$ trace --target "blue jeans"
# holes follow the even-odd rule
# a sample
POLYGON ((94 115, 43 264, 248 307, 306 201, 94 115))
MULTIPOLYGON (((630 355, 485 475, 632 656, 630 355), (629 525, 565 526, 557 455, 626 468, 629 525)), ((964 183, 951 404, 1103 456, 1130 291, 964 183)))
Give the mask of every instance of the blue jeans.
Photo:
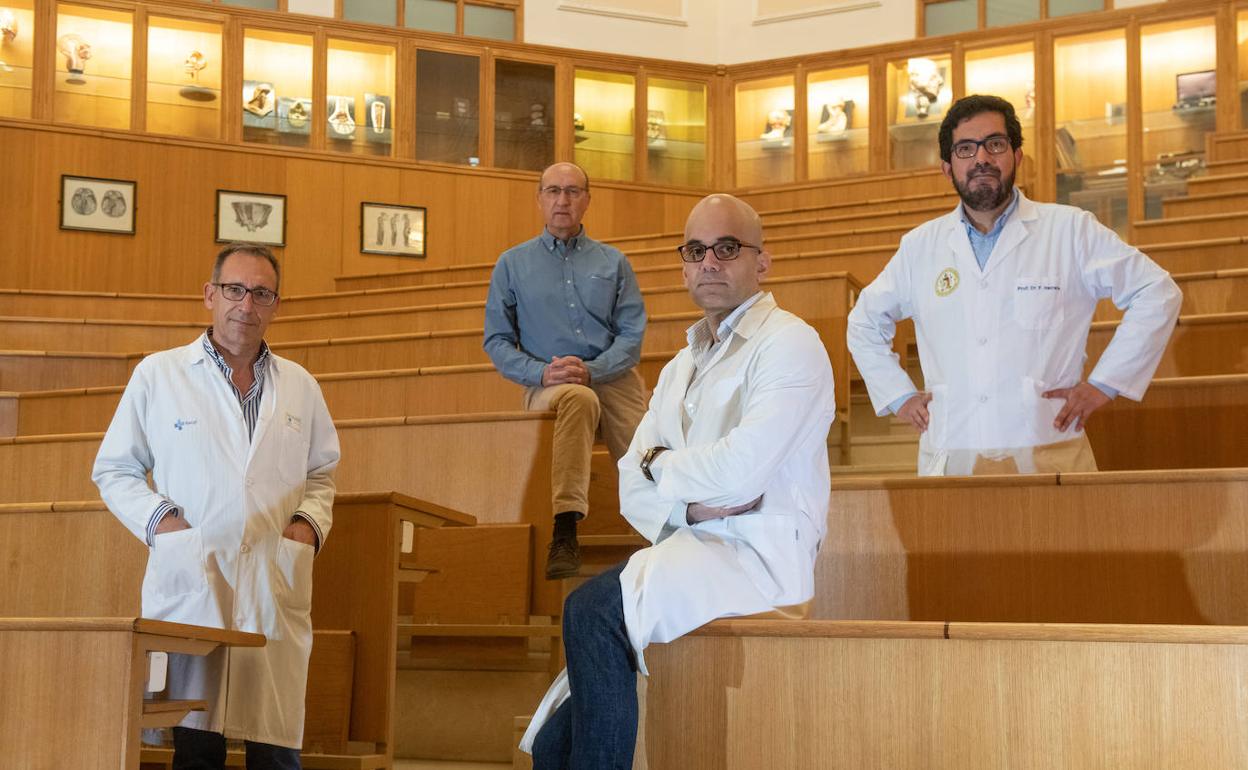
MULTIPOLYGON (((223 734, 189 728, 173 727, 174 755, 172 766, 173 770, 223 770, 226 758, 226 740, 223 734)), ((300 754, 298 750, 274 745, 247 741, 245 745, 247 770, 301 770, 300 754)))
POLYGON ((625 627, 619 577, 625 565, 621 564, 587 581, 568 596, 564 608, 562 629, 571 695, 542 727, 533 743, 533 770, 631 770, 638 726, 638 707, 636 693, 636 661, 625 627))

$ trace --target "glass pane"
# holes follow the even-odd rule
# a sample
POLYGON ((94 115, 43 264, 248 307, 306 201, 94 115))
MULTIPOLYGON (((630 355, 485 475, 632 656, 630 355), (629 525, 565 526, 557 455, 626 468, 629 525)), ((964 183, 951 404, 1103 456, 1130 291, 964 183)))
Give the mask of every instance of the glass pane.
POLYGON ((634 179, 634 104, 635 83, 633 75, 577 69, 575 76, 574 95, 575 161, 584 168, 591 178, 630 180, 634 179))
POLYGON ((278 4, 277 0, 220 0, 225 4, 249 8, 265 10, 278 10, 278 4))
POLYGON ((939 164, 938 131, 942 116, 951 103, 952 94, 950 78, 951 60, 947 54, 934 57, 918 57, 889 64, 887 68, 888 96, 888 117, 891 169, 920 168, 939 164))
POLYGON ((9 0, 4 8, 0 8, 0 28, 3 36, 0 45, 0 55, 7 67, 0 67, 0 116, 26 118, 31 117, 32 93, 33 46, 35 28, 33 0, 9 0))
POLYGON ((146 126, 148 132, 215 139, 220 137, 221 116, 222 28, 220 24, 167 18, 151 17, 149 21, 147 63, 148 70, 146 126))
POLYGON ((1034 158, 1030 140, 1034 134, 1035 92, 1034 58, 1033 44, 1029 42, 1014 45, 967 51, 965 56, 966 94, 987 94, 999 96, 1009 101, 1014 107, 1022 127, 1024 155, 1034 158))
POLYGON ((1106 4, 1105 0, 1048 0, 1048 17, 1053 18, 1067 15, 1105 10, 1106 4))
POLYGON ((1205 173, 1205 137, 1215 130, 1216 96, 1216 29, 1213 17, 1145 26, 1141 30, 1141 66, 1146 218, 1161 218, 1163 198, 1187 194, 1186 179, 1205 173))
POLYGON ((301 147, 309 146, 312 120, 321 112, 312 101, 312 36, 306 35, 249 29, 245 30, 242 101, 243 136, 245 141, 301 147))
POLYGON ((825 179, 866 172, 869 164, 869 87, 868 66, 861 66, 811 73, 807 86, 808 106, 807 125, 809 178, 814 179, 825 179))
POLYGON ((478 164, 479 104, 479 59, 474 56, 420 50, 417 54, 417 159, 438 162, 473 165, 478 164))
POLYGON ((987 0, 986 9, 986 25, 990 27, 1017 24, 1038 20, 1040 16, 1039 0, 987 0))
POLYGON ((61 5, 58 10, 56 38, 56 72, 54 104, 54 121, 128 130, 130 123, 131 60, 132 56, 132 13, 104 9, 61 5))
POLYGON ((647 144, 649 181, 662 184, 688 186, 704 186, 706 182, 706 144, 707 88, 705 83, 661 78, 649 78, 647 88, 647 144))
POLYGON ((489 7, 466 4, 464 8, 464 35, 510 41, 515 40, 515 11, 511 9, 489 7))
POLYGON ((978 24, 978 0, 947 0, 943 2, 924 5, 924 31, 926 36, 935 36, 953 34, 976 29, 978 24))
POLYGON ((456 18, 457 6, 453 0, 405 0, 405 26, 409 28, 452 34, 456 34, 456 18))
POLYGON ((1102 223, 1125 235, 1129 222, 1127 210, 1126 83, 1126 43, 1123 29, 1056 39, 1054 46, 1054 62, 1057 182, 1058 202, 1078 206, 1094 213, 1102 223))
POLYGON ((393 127, 397 124, 394 114, 396 51, 390 46, 329 39, 327 54, 327 120, 326 133, 329 149, 378 156, 388 156, 392 153, 393 127))
POLYGON ((553 120, 555 97, 555 71, 552 65, 517 62, 498 59, 495 64, 495 125, 494 166, 539 171, 554 162, 554 131, 553 120))
POLYGON ((389 26, 394 26, 396 22, 397 5, 396 0, 343 0, 343 18, 347 20, 389 26))
POLYGON ((793 119, 795 99, 794 79, 791 75, 739 83, 736 90, 735 128, 736 146, 736 182, 738 187, 751 187, 789 183, 795 180, 793 137, 793 119))

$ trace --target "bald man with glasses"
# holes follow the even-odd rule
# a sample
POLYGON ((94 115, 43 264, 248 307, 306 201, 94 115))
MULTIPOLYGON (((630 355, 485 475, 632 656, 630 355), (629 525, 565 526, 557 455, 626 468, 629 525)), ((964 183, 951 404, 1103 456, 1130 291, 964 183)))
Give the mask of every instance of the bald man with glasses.
POLYGON ((556 412, 552 453, 552 492, 553 534, 548 550, 546 576, 550 581, 576 575, 581 562, 576 533, 578 521, 587 514, 591 455, 595 436, 600 432, 614 461, 625 454, 647 404, 637 367, 647 315, 635 276, 623 252, 587 237, 581 221, 590 203, 589 176, 573 163, 557 163, 543 170, 536 198, 546 226, 539 236, 503 252, 495 266, 487 299, 483 347, 502 376, 525 387, 522 403, 527 410, 556 412))

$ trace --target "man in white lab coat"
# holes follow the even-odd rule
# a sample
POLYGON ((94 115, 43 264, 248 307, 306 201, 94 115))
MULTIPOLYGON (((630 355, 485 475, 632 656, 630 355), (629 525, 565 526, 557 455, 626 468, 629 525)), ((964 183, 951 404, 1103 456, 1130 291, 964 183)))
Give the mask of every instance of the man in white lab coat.
POLYGON ((562 630, 568 665, 542 702, 520 747, 534 755, 534 770, 632 768, 638 721, 635 672, 647 673, 642 651, 649 643, 670 641, 716 618, 754 614, 811 600, 815 555, 825 530, 830 484, 826 440, 835 412, 832 370, 819 335, 801 319, 781 309, 759 286, 770 265, 758 216, 747 204, 727 195, 711 195, 698 203, 688 217, 681 253, 685 285, 705 316, 688 330, 688 344, 661 373, 653 398, 619 467, 621 514, 654 545, 635 553, 628 562, 591 579, 567 597, 562 630))
POLYGON ((174 768, 223 768, 227 737, 245 740, 248 768, 299 768, 307 668, 312 641, 310 613, 313 556, 330 531, 338 439, 317 382, 301 366, 272 354, 262 338, 279 305, 279 265, 267 247, 232 243, 219 253, 203 300, 212 313, 212 326, 191 344, 148 356, 137 365, 97 455, 92 476, 109 508, 126 527, 151 548, 142 589, 143 617, 260 633, 268 637, 265 648, 220 650, 206 657, 170 656, 169 697, 210 701, 207 712, 193 712, 174 731, 174 768))
POLYGON ((862 291, 848 321, 848 344, 878 415, 894 413, 920 430, 919 475, 1093 471, 1097 469, 1083 427, 1091 415, 1119 395, 1141 400, 1159 362, 1177 318, 1182 295, 1168 273, 1079 208, 1029 201, 1014 185, 1015 172, 1023 157, 1021 127, 1011 104, 1000 97, 976 95, 957 101, 946 114, 939 133, 942 168, 963 200, 954 211, 910 231, 881 274, 862 291), (1083 378, 1087 338, 1097 301, 1108 298, 1126 313, 1113 338, 1087 379, 1083 378), (926 390, 916 388, 891 349, 897 321, 913 317, 926 390))

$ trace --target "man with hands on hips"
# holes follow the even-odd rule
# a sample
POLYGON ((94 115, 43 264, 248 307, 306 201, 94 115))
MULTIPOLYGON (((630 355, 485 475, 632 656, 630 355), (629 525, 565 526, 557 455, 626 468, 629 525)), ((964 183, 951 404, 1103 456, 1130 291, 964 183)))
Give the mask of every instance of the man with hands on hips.
POLYGON ((279 306, 279 265, 267 247, 232 243, 219 252, 203 297, 213 325, 191 344, 147 356, 137 365, 99 450, 92 475, 107 506, 127 528, 151 547, 142 589, 143 617, 265 634, 263 648, 222 648, 206 656, 170 655, 169 697, 208 701, 208 710, 192 713, 174 730, 174 770, 223 769, 227 737, 245 741, 248 768, 299 769, 307 672, 311 643, 312 560, 331 529, 338 437, 317 383, 303 368, 272 353, 262 338, 279 306))
POLYGON ((835 413, 832 371, 824 345, 813 328, 782 308, 759 286, 770 265, 759 217, 746 203, 727 195, 711 195, 699 202, 689 215, 680 252, 685 285, 705 316, 687 330, 688 343, 664 369, 628 451, 619 461, 621 513, 652 545, 637 552, 625 563, 592 578, 569 595, 563 613, 563 638, 567 665, 538 708, 520 747, 533 754, 535 770, 599 770, 632 768, 638 723, 637 673, 646 673, 643 651, 650 643, 670 641, 718 617, 755 614, 811 600, 815 557, 825 529, 830 486, 826 438, 835 413))
POLYGON ((1070 206, 1030 202, 1013 184, 1023 158, 1021 126, 1008 100, 978 95, 960 99, 947 112, 939 131, 942 168, 962 200, 956 210, 911 230, 879 276, 862 291, 848 319, 848 344, 878 414, 894 413, 920 430, 919 475, 1093 471, 1097 468, 1083 428, 1092 414, 1119 395, 1141 400, 1177 320, 1182 294, 1165 270, 1085 212, 1070 206), (1098 300, 1109 299, 1126 312, 1116 333, 1087 379, 1083 379, 1087 337, 1098 300), (891 349, 897 321, 913 317, 926 391, 918 392, 891 349))

